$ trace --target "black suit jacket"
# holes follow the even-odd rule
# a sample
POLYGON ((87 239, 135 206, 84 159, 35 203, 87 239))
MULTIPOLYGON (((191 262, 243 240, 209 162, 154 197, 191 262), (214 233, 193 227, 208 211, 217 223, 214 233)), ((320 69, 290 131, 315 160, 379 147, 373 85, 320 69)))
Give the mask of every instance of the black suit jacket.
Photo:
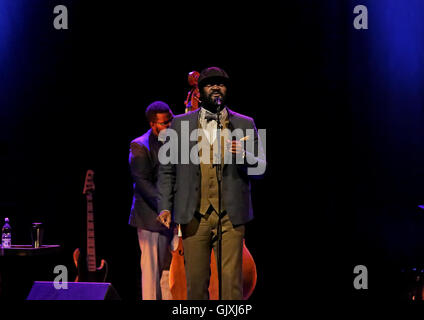
POLYGON ((154 146, 156 137, 150 128, 144 135, 133 140, 130 145, 129 163, 134 184, 134 192, 132 206, 129 220, 129 224, 135 227, 157 232, 163 231, 167 231, 167 228, 157 221, 157 212, 158 190, 156 185, 159 165, 157 155, 157 151, 154 146))
MULTIPOLYGON (((253 219, 253 211, 251 197, 251 189, 250 178, 263 176, 266 165, 265 155, 253 119, 234 112, 228 109, 229 130, 240 129, 243 135, 253 135, 250 149, 246 151, 246 156, 243 164, 224 164, 222 172, 222 195, 226 210, 232 223, 236 225, 243 224, 253 219), (248 168, 260 167, 264 170, 250 170, 248 175, 248 168)), ((186 224, 190 222, 199 204, 201 181, 200 165, 190 162, 185 164, 179 159, 174 159, 174 163, 160 164, 159 168, 158 185, 159 195, 158 212, 165 210, 171 210, 175 223, 186 224)), ((189 133, 198 128, 199 109, 192 112, 176 116, 173 120, 170 127, 178 135, 178 157, 181 158, 181 152, 189 152, 197 146, 197 141, 189 141, 189 150, 182 148, 181 143, 189 138, 185 133, 187 125, 189 133)), ((168 136, 167 144, 171 141, 168 136)), ((196 150, 193 154, 197 154, 196 150)))

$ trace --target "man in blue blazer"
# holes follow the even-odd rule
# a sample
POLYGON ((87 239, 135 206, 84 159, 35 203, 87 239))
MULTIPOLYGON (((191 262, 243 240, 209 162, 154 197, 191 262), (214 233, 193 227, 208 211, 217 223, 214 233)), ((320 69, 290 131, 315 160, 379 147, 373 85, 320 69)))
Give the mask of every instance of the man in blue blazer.
POLYGON ((211 248, 214 248, 216 257, 218 212, 221 208, 222 236, 222 300, 238 300, 243 298, 242 285, 242 253, 245 224, 254 218, 250 190, 250 178, 263 176, 266 165, 265 155, 253 119, 234 112, 225 105, 229 84, 229 77, 225 71, 216 67, 211 67, 202 71, 198 80, 201 102, 201 108, 189 113, 175 117, 165 135, 167 139, 159 155, 160 164, 158 181, 159 199, 158 205, 159 219, 168 228, 172 220, 181 225, 187 283, 187 298, 191 300, 208 299, 211 248), (217 163, 221 163, 221 195, 221 206, 219 202, 219 191, 218 174, 216 168, 217 163), (220 131, 221 139, 217 139, 217 120, 218 110, 222 127, 220 131))
POLYGON ((169 243, 173 233, 157 221, 157 209, 158 191, 156 185, 159 165, 158 152, 162 144, 158 139, 159 132, 170 126, 174 114, 166 103, 159 101, 155 101, 146 108, 146 116, 151 128, 143 135, 133 140, 130 145, 129 163, 134 184, 134 190, 132 206, 129 221, 130 225, 137 228, 139 242, 141 253, 142 299, 147 300, 172 299, 168 281, 171 256, 169 249, 169 243))

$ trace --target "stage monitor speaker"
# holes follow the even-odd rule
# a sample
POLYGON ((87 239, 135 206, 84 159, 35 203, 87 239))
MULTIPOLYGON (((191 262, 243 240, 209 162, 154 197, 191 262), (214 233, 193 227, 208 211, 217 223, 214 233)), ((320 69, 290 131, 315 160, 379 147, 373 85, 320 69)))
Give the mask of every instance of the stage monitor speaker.
MULTIPOLYGON (((110 283, 80 282, 67 282, 67 288, 55 289, 54 282, 40 281, 35 281, 27 298, 27 300, 120 300, 120 298, 116 291, 110 283)), ((62 287, 65 283, 61 283, 62 287)))

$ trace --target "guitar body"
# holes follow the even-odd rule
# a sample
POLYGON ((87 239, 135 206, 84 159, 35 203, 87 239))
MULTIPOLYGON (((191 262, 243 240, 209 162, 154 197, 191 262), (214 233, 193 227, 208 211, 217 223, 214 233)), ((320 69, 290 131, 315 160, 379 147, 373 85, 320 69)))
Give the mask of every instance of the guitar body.
POLYGON ((76 248, 73 254, 74 263, 77 269, 77 276, 74 282, 105 282, 107 277, 108 271, 108 266, 107 262, 103 259, 101 259, 100 266, 94 271, 89 271, 86 259, 81 253, 80 248, 76 248))

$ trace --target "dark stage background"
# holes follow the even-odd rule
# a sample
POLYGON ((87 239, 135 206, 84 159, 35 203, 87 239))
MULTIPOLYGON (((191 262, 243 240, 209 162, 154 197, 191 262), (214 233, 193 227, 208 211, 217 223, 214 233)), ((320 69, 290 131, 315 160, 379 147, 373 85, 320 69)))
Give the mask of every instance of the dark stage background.
POLYGON ((14 289, 17 299, 25 299, 32 280, 54 280, 53 265, 64 264, 69 268, 71 280, 75 274, 71 254, 85 239, 85 201, 82 191, 86 169, 95 170, 96 253, 110 263, 109 280, 124 300, 139 300, 139 253, 136 231, 127 225, 132 195, 132 184, 128 166, 129 142, 149 129, 144 117, 145 107, 154 100, 166 101, 176 114, 184 112, 184 101, 189 88, 186 79, 188 72, 215 65, 227 70, 233 82, 231 106, 235 111, 254 117, 257 128, 267 129, 266 148, 268 164, 265 179, 253 182, 253 197, 256 219, 247 226, 246 243, 258 267, 258 283, 251 302, 271 301, 284 293, 294 300, 392 298, 405 299, 407 283, 401 269, 423 268, 423 211, 417 207, 424 202, 423 133, 420 125, 423 121, 423 4, 419 1, 298 1, 291 3, 243 3, 230 7, 226 4, 141 4, 137 2, 61 1, 69 9, 69 30, 54 30, 53 23, 55 2, 14 0, 1 3, 0 64, 2 68, 0 94, 0 159, 1 163, 0 218, 9 217, 14 230, 13 243, 30 243, 29 225, 36 220, 45 224, 45 243, 62 245, 63 251, 48 263, 30 261, 19 270, 33 269, 39 273, 22 281, 14 289), (369 12, 369 30, 353 29, 353 8, 358 4, 367 5, 369 12), (361 264, 369 268, 369 290, 353 289, 353 267, 361 264))

